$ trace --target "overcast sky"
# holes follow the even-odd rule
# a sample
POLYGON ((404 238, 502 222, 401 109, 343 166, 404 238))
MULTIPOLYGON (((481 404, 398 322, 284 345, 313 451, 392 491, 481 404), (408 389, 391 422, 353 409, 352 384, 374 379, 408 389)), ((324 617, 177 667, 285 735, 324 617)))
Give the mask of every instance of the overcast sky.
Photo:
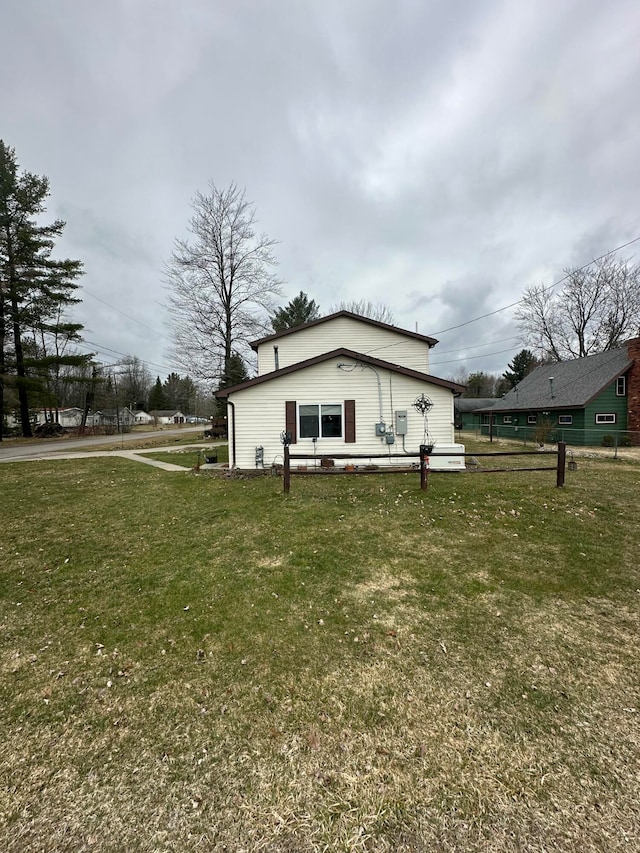
POLYGON ((172 369, 161 271, 176 237, 185 236, 192 196, 212 181, 220 188, 237 181, 255 204, 261 230, 278 240, 279 275, 285 280, 283 304, 302 289, 326 311, 338 301, 364 298, 390 306, 397 325, 439 338, 431 359, 433 374, 449 377, 461 368, 501 373, 521 346, 511 309, 450 331, 455 326, 516 301, 528 284, 555 281, 567 265, 577 265, 640 235, 640 7, 637 0, 438 0, 113 0, 2 0, 0 138, 15 148, 21 168, 50 177, 50 214, 67 220, 61 252, 84 261, 83 303, 75 312, 100 360, 116 361, 121 353, 138 355, 162 378, 172 369))

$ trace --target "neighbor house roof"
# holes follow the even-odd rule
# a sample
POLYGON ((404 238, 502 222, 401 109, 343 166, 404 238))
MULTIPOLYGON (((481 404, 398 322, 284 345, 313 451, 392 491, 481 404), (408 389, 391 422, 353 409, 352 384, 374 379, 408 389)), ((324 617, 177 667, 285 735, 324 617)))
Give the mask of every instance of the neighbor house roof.
POLYGON ((173 409, 171 410, 150 410, 149 414, 156 417, 171 417, 176 415, 180 415, 184 414, 179 410, 173 409))
POLYGON ((540 409, 578 408, 584 407, 604 389, 630 368, 633 364, 625 347, 565 362, 556 362, 536 368, 501 399, 497 400, 494 406, 482 410, 501 411, 510 411, 540 409))
POLYGON ((450 389, 454 394, 460 394, 465 390, 465 386, 442 379, 408 368, 388 362, 344 348, 339 348, 308 359, 230 387, 219 390, 214 395, 219 399, 225 398, 230 394, 258 385, 275 380, 286 375, 294 373, 335 358, 344 358, 356 363, 383 369, 441 387, 450 389))
POLYGON ((423 341, 430 347, 435 346, 438 342, 437 340, 428 336, 407 330, 379 321, 369 318, 347 311, 340 311, 329 315, 265 337, 255 340, 249 344, 255 350, 262 344, 279 339, 302 329, 322 324, 333 320, 340 317, 343 317, 359 321, 366 324, 398 333, 408 337, 423 341))
POLYGON ((460 397, 455 400, 455 407, 458 411, 467 413, 477 411, 478 409, 491 407, 498 402, 498 398, 470 398, 460 397))

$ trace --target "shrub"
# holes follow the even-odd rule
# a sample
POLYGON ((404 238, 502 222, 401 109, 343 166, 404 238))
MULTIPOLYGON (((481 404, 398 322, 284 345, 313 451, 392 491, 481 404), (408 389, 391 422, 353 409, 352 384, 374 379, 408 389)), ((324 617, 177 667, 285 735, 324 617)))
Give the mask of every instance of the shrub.
POLYGON ((553 422, 547 417, 542 417, 537 423, 533 433, 534 440, 542 447, 548 441, 553 439, 553 422))

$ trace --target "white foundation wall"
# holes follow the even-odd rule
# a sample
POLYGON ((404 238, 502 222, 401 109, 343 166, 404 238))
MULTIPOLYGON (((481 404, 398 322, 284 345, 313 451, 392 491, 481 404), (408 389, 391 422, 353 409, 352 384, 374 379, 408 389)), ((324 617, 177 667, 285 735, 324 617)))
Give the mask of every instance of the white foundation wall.
MULTIPOLYGON (((407 411, 407 436, 397 436, 394 444, 387 445, 385 439, 375 436, 375 426, 381 419, 377 376, 372 369, 355 368, 349 372, 336 366, 345 359, 336 359, 228 395, 233 405, 228 408, 230 464, 242 469, 256 468, 256 447, 263 447, 265 468, 283 462, 283 450, 279 435, 285 430, 285 401, 294 401, 298 404, 319 404, 342 403, 349 399, 355 400, 356 443, 345 444, 344 438, 317 438, 316 458, 339 453, 417 453, 424 436, 423 418, 413 407, 413 401, 423 393, 431 399, 434 405, 428 416, 429 434, 436 444, 433 452, 453 451, 454 441, 453 414, 453 394, 447 389, 379 368, 382 397, 382 420, 389 429, 394 427, 394 411, 407 411), (233 435, 234 425, 236 456, 233 460, 233 435)), ((297 443, 290 446, 291 454, 308 453, 312 465, 314 446, 312 439, 298 438, 297 443)), ((454 462, 432 458, 431 467, 463 467, 461 458, 454 462)), ((372 464, 404 465, 403 459, 371 459, 372 464)), ((368 459, 354 460, 354 464, 367 465, 368 459)), ((349 460, 336 460, 337 465, 345 465, 349 460)), ((303 460, 291 464, 304 465, 303 460)))
POLYGON ((340 317, 325 323, 303 328, 297 331, 258 346, 258 376, 277 370, 274 347, 278 348, 278 364, 280 369, 327 352, 343 347, 425 373, 429 373, 429 348, 426 342, 405 335, 401 330, 395 331, 377 327, 348 317, 340 317))

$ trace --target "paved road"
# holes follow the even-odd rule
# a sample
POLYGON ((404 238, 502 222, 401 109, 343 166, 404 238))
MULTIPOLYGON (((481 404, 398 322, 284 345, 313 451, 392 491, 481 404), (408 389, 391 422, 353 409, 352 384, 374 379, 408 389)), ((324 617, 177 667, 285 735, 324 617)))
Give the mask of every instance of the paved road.
POLYGON ((36 460, 55 457, 76 452, 90 451, 94 447, 119 444, 124 448, 127 443, 138 441, 146 437, 151 436, 166 438, 193 435, 195 439, 198 434, 202 435, 205 425, 185 426, 179 428, 164 430, 151 430, 147 432, 141 432, 137 431, 116 436, 95 436, 73 439, 42 439, 30 444, 15 443, 9 439, 0 443, 0 462, 36 460))

